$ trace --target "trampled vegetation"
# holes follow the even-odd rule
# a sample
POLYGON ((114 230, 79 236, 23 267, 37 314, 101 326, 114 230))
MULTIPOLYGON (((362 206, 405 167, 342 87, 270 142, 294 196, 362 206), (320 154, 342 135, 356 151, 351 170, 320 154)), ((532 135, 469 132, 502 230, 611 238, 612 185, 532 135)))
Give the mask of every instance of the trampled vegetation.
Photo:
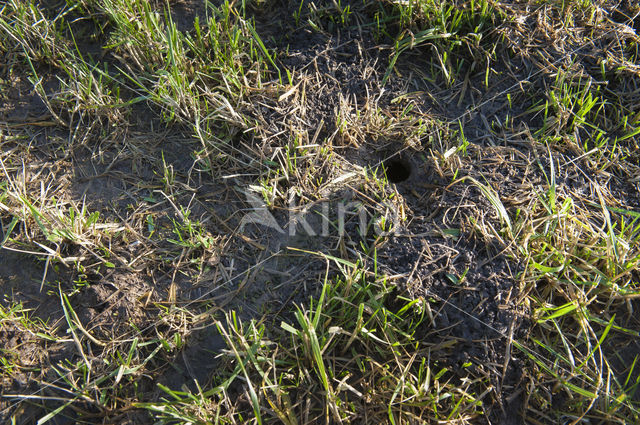
POLYGON ((640 303, 640 6, 630 0, 382 0, 282 1, 8 0, 0 6, 0 351, 2 383, 0 421, 4 423, 281 423, 640 424, 640 303))

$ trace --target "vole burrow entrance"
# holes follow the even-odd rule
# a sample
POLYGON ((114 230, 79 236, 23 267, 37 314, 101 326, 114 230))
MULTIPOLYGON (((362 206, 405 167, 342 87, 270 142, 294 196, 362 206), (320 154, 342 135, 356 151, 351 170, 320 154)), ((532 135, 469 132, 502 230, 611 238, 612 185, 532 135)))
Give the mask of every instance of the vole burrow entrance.
POLYGON ((390 158, 383 162, 385 173, 387 178, 389 182, 394 183, 400 183, 408 180, 411 175, 412 171, 412 167, 409 161, 401 158, 390 158))

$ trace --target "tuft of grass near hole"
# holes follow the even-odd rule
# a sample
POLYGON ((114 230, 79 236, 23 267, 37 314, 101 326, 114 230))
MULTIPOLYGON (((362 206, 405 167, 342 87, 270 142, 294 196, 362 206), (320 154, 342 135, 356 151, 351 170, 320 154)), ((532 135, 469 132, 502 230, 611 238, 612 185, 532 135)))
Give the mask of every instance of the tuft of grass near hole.
POLYGON ((0 15, 0 48, 29 73, 38 94, 57 121, 78 129, 85 126, 96 127, 119 123, 129 118, 123 115, 128 105, 144 102, 161 109, 164 121, 181 123, 190 127, 199 135, 205 149, 226 153, 226 144, 240 131, 254 126, 245 111, 251 95, 258 90, 272 90, 271 86, 279 87, 282 81, 270 79, 270 71, 280 72, 250 20, 230 3, 216 7, 209 3, 206 23, 196 18, 193 31, 186 33, 178 31, 168 10, 145 1, 110 0, 103 2, 70 2, 60 10, 50 10, 35 2, 10 2, 4 6, 0 15), (101 59, 83 56, 69 21, 78 18, 78 13, 87 14, 82 18, 94 21, 94 36, 100 43, 101 59), (53 93, 44 88, 40 68, 44 63, 59 71, 60 89, 53 93), (95 117, 107 117, 107 121, 95 120, 95 117))
MULTIPOLYGON (((631 380, 633 364, 624 377, 615 373, 612 365, 617 364, 616 353, 620 340, 611 335, 622 335, 633 340, 638 338, 637 331, 628 328, 630 301, 640 293, 634 273, 640 263, 640 217, 636 212, 608 207, 601 187, 594 188, 599 197, 598 203, 561 190, 555 179, 556 167, 552 158, 548 172, 549 179, 546 191, 538 194, 526 208, 527 220, 521 216, 513 226, 519 248, 529 263, 526 278, 536 322, 530 339, 538 348, 525 348, 519 342, 516 346, 531 358, 539 369, 533 379, 553 379, 556 388, 569 396, 573 400, 553 412, 558 415, 602 417, 609 421, 623 421, 629 417, 638 417, 634 403, 625 404, 619 401, 632 399, 637 384, 631 380), (554 366, 541 362, 539 358, 548 358, 554 366)), ((537 392, 531 399, 533 416, 542 418, 540 412, 552 405, 552 399, 537 392)))
POLYGON ((484 65, 487 75, 491 72, 487 64, 495 53, 495 38, 491 36, 507 17, 489 1, 484 0, 457 2, 459 1, 448 1, 442 2, 427 0, 402 2, 391 1, 387 2, 390 6, 389 16, 383 19, 384 22, 391 21, 398 34, 392 36, 388 31, 392 29, 384 26, 378 30, 394 39, 394 53, 382 81, 386 83, 391 75, 398 59, 404 52, 422 46, 428 46, 435 59, 429 62, 430 71, 428 74, 420 73, 430 80, 444 80, 446 87, 451 87, 464 69, 479 69, 484 65))
POLYGON ((566 146, 585 156, 594 168, 603 169, 614 167, 620 162, 633 156, 637 147, 632 139, 640 132, 637 118, 627 105, 622 104, 616 94, 607 89, 605 84, 598 82, 591 76, 575 71, 559 69, 555 80, 548 92, 548 99, 531 108, 529 112, 540 114, 543 120, 543 125, 536 133, 536 137, 555 145, 566 146))
POLYGON ((60 261, 67 266, 88 260, 83 256, 71 256, 65 253, 65 247, 70 245, 80 246, 99 263, 114 268, 112 254, 109 245, 111 238, 125 229, 120 225, 103 221, 98 211, 89 212, 85 204, 80 205, 61 199, 56 199, 56 188, 52 185, 46 191, 43 186, 39 197, 33 200, 28 193, 28 188, 19 184, 20 180, 12 178, 11 167, 5 167, 0 157, 0 164, 10 185, 0 188, 0 210, 12 218, 5 232, 1 247, 21 251, 25 251, 45 257, 49 260, 60 261))
POLYGON ((194 21, 194 31, 186 34, 178 31, 168 12, 153 10, 149 2, 114 0, 102 3, 101 8, 113 27, 107 47, 121 60, 122 71, 131 84, 148 94, 151 100, 165 108, 166 120, 181 119, 192 122, 194 118, 209 119, 217 115, 226 122, 237 122, 241 124, 232 106, 244 95, 243 91, 248 84, 254 84, 257 88, 261 87, 267 66, 272 60, 251 24, 227 2, 218 8, 209 4, 209 22, 194 21))
POLYGON ((215 322, 228 347, 223 353, 225 368, 214 386, 199 388, 198 393, 169 390, 163 387, 168 397, 162 402, 140 404, 168 423, 174 420, 204 424, 209 418, 221 418, 221 411, 229 419, 250 419, 258 423, 358 422, 366 419, 398 424, 419 420, 436 420, 472 423, 483 415, 483 401, 491 391, 487 378, 470 376, 460 381, 445 367, 433 360, 446 343, 435 345, 421 339, 420 335, 427 319, 424 300, 401 298, 384 277, 370 274, 357 265, 337 258, 327 257, 341 265, 344 274, 334 279, 325 278, 319 298, 310 300, 308 306, 298 305, 290 319, 281 321, 279 328, 269 327, 261 320, 242 321, 234 311, 215 322), (238 390, 241 401, 230 406, 229 392, 238 390))

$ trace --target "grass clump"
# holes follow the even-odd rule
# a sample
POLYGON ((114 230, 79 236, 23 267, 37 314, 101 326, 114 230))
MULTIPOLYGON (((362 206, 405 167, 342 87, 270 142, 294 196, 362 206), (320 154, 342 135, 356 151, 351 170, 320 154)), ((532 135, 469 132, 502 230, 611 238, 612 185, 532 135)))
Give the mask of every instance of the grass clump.
POLYGON ((199 388, 199 394, 187 393, 165 389, 169 396, 163 403, 144 404, 146 408, 159 413, 167 420, 175 419, 203 423, 231 407, 235 411, 224 413, 238 419, 253 417, 259 423, 282 422, 286 423, 313 422, 356 422, 367 419, 403 423, 413 420, 446 420, 455 416, 469 422, 482 415, 483 399, 489 391, 483 379, 459 380, 444 365, 439 366, 430 360, 442 348, 421 339, 428 320, 421 300, 410 300, 399 296, 383 277, 370 275, 353 263, 344 267, 346 275, 325 281, 319 299, 310 301, 309 307, 298 306, 290 319, 281 321, 280 329, 267 327, 264 321, 242 322, 234 311, 216 323, 228 346, 225 354, 229 377, 211 388, 199 388), (226 402, 231 391, 242 401, 232 407, 226 402), (200 408, 194 409, 194 401, 200 408))

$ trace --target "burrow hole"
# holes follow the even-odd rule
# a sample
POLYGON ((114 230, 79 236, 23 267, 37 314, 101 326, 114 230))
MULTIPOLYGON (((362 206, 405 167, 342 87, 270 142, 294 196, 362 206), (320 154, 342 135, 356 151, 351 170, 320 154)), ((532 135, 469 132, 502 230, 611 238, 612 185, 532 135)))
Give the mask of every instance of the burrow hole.
POLYGON ((410 163, 403 159, 393 158, 385 161, 384 166, 386 173, 387 178, 389 182, 394 183, 399 183, 407 180, 411 176, 412 168, 410 163))

